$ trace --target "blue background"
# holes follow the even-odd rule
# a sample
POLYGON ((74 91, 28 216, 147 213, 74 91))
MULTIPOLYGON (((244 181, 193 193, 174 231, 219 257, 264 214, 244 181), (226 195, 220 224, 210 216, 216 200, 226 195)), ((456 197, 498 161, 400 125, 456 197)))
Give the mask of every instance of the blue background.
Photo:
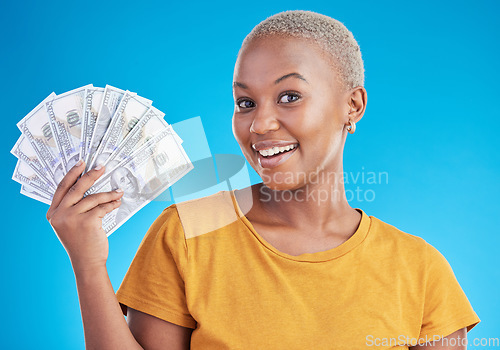
MULTIPOLYGON (((364 190, 371 189, 377 194, 374 200, 351 201, 351 206, 360 208, 402 230, 422 237, 441 251, 450 264, 481 321, 468 337, 500 337, 499 206, 499 119, 497 85, 500 79, 498 67, 499 1, 482 1, 403 2, 397 1, 309 1, 263 2, 129 2, 125 1, 45 2, 3 2, 0 6, 0 96, 3 130, 1 140, 2 226, 1 283, 2 317, 0 323, 3 349, 84 349, 83 334, 74 278, 67 255, 45 219, 47 206, 19 194, 19 185, 11 179, 16 160, 9 152, 19 135, 16 123, 51 92, 61 93, 89 83, 99 86, 109 84, 134 91, 154 101, 154 105, 166 113, 166 120, 171 124, 200 115, 212 154, 242 154, 230 130, 233 105, 231 87, 234 62, 243 37, 259 22, 272 14, 289 9, 313 10, 336 18, 348 27, 359 42, 365 63, 368 101, 365 117, 358 123, 356 134, 348 136, 344 158, 344 172, 388 172, 388 182, 374 185, 359 184, 364 190)), ((169 202, 156 201, 148 205, 110 237, 109 273, 114 287, 118 287, 146 229, 169 202)), ((256 183, 260 179, 251 171, 251 182, 256 183)))

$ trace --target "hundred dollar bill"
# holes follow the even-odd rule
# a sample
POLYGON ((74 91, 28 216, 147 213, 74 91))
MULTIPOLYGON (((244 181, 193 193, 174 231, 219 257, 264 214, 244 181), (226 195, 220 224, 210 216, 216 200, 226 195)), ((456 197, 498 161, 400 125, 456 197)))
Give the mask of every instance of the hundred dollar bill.
POLYGON ((55 190, 57 185, 48 173, 45 165, 41 163, 35 151, 32 146, 24 135, 21 135, 11 151, 12 154, 23 161, 31 167, 39 177, 45 181, 55 190))
POLYGON ((17 163, 13 174, 12 179, 19 183, 23 185, 29 185, 40 193, 52 197, 54 190, 47 182, 43 180, 35 173, 33 169, 21 160, 19 159, 17 163))
POLYGON ((90 149, 90 145, 95 126, 101 104, 104 91, 104 88, 95 87, 87 88, 87 93, 85 98, 84 107, 84 111, 82 123, 80 159, 87 160, 87 154, 90 149))
POLYGON ((46 204, 50 205, 52 201, 52 196, 48 196, 39 192, 31 186, 22 184, 21 188, 20 193, 28 197, 36 200, 46 204))
POLYGON ((192 164, 183 149, 178 143, 170 129, 166 129, 155 136, 139 149, 129 158, 120 163, 113 171, 102 177, 87 191, 86 195, 114 190, 120 188, 124 191, 120 207, 107 214, 103 219, 103 227, 108 236, 139 210, 159 195, 193 168, 192 164))
POLYGON ((90 166, 91 168, 99 164, 104 164, 113 152, 115 152, 120 144, 134 127, 143 115, 147 112, 151 105, 150 101, 146 101, 135 94, 128 91, 126 91, 120 103, 96 152, 93 156, 90 166))
MULTIPOLYGON (((100 106, 89 148, 87 151, 87 158, 85 159, 86 165, 86 171, 90 170, 92 161, 104 135, 120 103, 125 91, 109 85, 106 85, 103 94, 101 106, 100 106)), ((150 100, 140 97, 141 100, 151 102, 150 100)))
POLYGON ((102 101, 95 124, 89 148, 87 153, 86 164, 86 171, 91 170, 90 164, 94 154, 97 150, 114 114, 118 107, 125 92, 125 91, 106 84, 103 94, 102 101))
POLYGON ((156 134, 161 131, 169 127, 168 123, 163 119, 165 114, 154 107, 151 107, 127 135, 116 151, 112 153, 110 157, 107 161, 106 165, 112 162, 121 162, 129 156, 136 150, 138 149, 156 134))
POLYGON ((50 124, 49 117, 46 111, 45 104, 47 101, 52 99, 56 96, 53 92, 20 121, 17 125, 20 130, 30 143, 38 156, 38 159, 45 165, 45 169, 52 179, 55 184, 58 184, 61 180, 65 173, 57 144, 54 138, 50 124))
POLYGON ((81 132, 81 127, 83 112, 83 105, 85 100, 86 90, 93 86, 91 84, 78 88, 57 96, 46 102, 46 107, 54 136, 58 145, 65 170, 68 171, 78 162, 80 154, 81 132))

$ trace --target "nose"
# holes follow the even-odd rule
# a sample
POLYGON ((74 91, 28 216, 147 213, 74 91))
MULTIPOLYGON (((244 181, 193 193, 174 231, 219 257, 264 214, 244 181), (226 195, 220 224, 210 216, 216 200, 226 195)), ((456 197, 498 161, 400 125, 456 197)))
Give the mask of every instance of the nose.
POLYGON ((270 131, 274 131, 279 129, 280 125, 276 112, 273 107, 270 103, 266 103, 259 106, 255 109, 254 118, 250 127, 250 132, 258 134, 264 134, 270 131))

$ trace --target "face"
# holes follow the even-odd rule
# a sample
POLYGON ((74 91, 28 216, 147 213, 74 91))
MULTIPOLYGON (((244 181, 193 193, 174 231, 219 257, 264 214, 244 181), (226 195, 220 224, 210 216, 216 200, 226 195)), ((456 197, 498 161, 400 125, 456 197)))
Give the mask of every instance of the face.
POLYGON ((341 171, 342 153, 347 130, 346 125, 349 108, 348 94, 340 87, 337 74, 325 57, 320 47, 303 39, 269 37, 254 40, 242 50, 237 60, 234 73, 233 88, 235 107, 233 118, 233 132, 248 162, 261 177, 265 185, 276 190, 297 189, 318 178, 321 172, 330 172, 341 171))
POLYGON ((123 189, 125 195, 129 195, 134 194, 137 190, 137 186, 134 178, 131 173, 127 169, 123 168, 118 168, 113 172, 112 176, 112 180, 119 188, 123 189))

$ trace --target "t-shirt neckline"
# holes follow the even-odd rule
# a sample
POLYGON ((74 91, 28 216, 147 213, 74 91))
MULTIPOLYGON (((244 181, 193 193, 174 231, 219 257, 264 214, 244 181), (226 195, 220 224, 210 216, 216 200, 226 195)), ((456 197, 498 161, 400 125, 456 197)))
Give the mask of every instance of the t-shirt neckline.
POLYGON ((362 216, 358 227, 354 234, 347 240, 338 246, 328 250, 314 253, 306 253, 296 256, 281 252, 264 239, 255 229, 250 221, 246 217, 241 210, 234 194, 235 190, 229 191, 233 204, 235 210, 240 220, 257 239, 257 240, 269 250, 277 255, 287 259, 302 262, 322 262, 332 260, 341 257, 359 245, 366 237, 369 231, 371 223, 371 219, 361 208, 355 208, 362 216))

